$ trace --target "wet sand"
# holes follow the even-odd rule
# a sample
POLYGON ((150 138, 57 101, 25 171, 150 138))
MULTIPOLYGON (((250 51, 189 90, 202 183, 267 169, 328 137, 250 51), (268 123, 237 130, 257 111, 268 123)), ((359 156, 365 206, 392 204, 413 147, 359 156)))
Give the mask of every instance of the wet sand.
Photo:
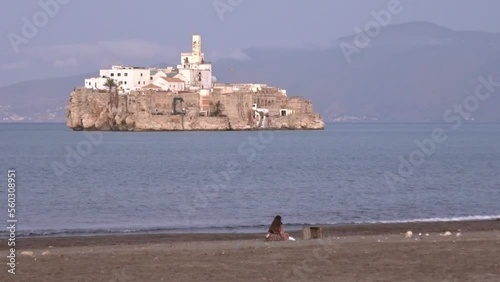
MULTIPOLYGON (((18 263, 15 276, 7 273, 7 264, 2 262, 0 281, 347 281, 500 281, 500 220, 488 221, 415 223, 323 226, 323 240, 303 240, 301 231, 289 232, 298 240, 294 242, 264 242, 265 229, 261 234, 143 234, 95 236, 19 238, 17 248, 18 263), (33 256, 20 254, 24 251, 33 252, 33 256), (414 235, 410 238, 405 236, 410 229, 414 235), (446 231, 450 232, 451 236, 443 236, 446 231)), ((6 262, 7 250, 7 240, 0 240, 0 255, 6 262)))

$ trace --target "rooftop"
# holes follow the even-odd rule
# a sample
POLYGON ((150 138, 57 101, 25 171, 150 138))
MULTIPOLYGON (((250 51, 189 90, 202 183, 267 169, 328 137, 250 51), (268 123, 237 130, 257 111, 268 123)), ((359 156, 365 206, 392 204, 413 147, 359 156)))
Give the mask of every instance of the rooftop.
POLYGON ((178 78, 172 77, 160 77, 163 79, 167 81, 168 82, 175 82, 184 83, 184 81, 178 78))
POLYGON ((141 88, 144 89, 160 89, 162 88, 158 86, 153 84, 149 84, 141 88))

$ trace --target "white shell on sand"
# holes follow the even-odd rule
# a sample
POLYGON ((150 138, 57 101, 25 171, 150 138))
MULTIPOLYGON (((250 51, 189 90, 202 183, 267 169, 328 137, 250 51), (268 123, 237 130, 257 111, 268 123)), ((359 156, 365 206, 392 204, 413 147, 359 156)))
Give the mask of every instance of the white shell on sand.
POLYGON ((406 238, 412 238, 413 234, 413 232, 411 231, 407 231, 405 235, 406 238))

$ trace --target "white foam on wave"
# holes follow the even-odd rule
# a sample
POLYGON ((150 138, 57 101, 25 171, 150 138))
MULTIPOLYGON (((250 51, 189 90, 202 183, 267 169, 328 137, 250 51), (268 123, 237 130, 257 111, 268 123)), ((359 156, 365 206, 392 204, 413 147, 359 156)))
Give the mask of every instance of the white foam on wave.
POLYGON ((381 220, 370 220, 348 221, 342 221, 314 222, 308 222, 298 223, 292 222, 285 225, 289 228, 291 227, 299 229, 305 225, 339 225, 362 224, 380 224, 403 223, 407 223, 430 222, 448 222, 471 221, 480 221, 495 220, 500 219, 500 215, 478 215, 474 216, 447 217, 418 218, 410 219, 381 220))
MULTIPOLYGON (((74 229, 52 230, 21 230, 18 236, 65 236, 88 235, 113 234, 118 233, 207 233, 223 233, 227 232, 240 233, 256 233, 266 229, 268 225, 255 224, 257 225, 231 226, 217 226, 189 228, 185 227, 143 228, 132 229, 128 228, 104 229, 74 229)), ((500 219, 500 215, 478 215, 476 216, 446 217, 423 218, 415 219, 381 220, 368 220, 345 222, 326 222, 290 223, 286 224, 287 230, 299 230, 305 225, 333 225, 356 224, 376 224, 407 223, 430 222, 446 222, 469 221, 482 221, 500 219)), ((0 230, 0 238, 7 238, 7 231, 0 230)))
POLYGON ((390 220, 382 221, 362 222, 358 222, 361 223, 402 223, 425 222, 446 222, 469 221, 480 221, 500 219, 500 215, 480 215, 478 216, 473 216, 451 217, 447 217, 425 218, 418 219, 398 220, 390 220))

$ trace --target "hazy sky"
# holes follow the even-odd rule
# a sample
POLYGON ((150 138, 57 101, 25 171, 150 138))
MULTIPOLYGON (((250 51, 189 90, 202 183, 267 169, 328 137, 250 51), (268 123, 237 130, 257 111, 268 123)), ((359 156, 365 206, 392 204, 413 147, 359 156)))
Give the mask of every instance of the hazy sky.
MULTIPOLYGON (((385 9, 391 0, 360 0, 356 1, 310 0, 175 0, 157 1, 105 0, 32 0, 26 1, 4 1, 0 18, 0 87, 19 81, 89 72, 113 63, 148 65, 163 62, 178 63, 178 52, 190 50, 191 34, 198 33, 204 37, 203 47, 208 60, 213 61, 225 57, 243 57, 242 49, 253 46, 328 46, 336 38, 354 33, 354 26, 362 27, 373 18, 369 11, 385 9), (28 30, 23 33, 23 27, 27 25, 23 18, 32 24, 36 22, 40 26, 37 31, 28 30), (45 12, 40 3, 51 3, 49 12, 45 12), (17 46, 17 54, 13 45, 17 46)), ((416 21, 427 21, 455 29, 500 32, 500 0, 473 1, 469 0, 400 0, 403 10, 400 14, 394 16, 392 23, 416 21)))

